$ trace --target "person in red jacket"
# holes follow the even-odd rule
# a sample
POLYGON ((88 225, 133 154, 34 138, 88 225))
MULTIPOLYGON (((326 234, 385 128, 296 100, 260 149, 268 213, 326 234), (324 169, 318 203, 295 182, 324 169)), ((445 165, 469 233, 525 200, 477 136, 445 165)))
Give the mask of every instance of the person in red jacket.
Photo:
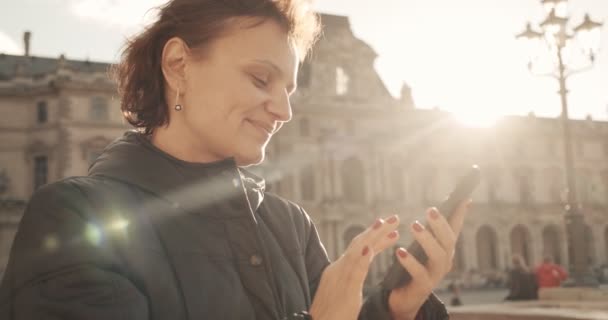
POLYGON ((544 256, 543 263, 536 268, 536 276, 539 289, 541 288, 556 287, 560 286, 561 282, 568 278, 568 273, 559 265, 554 263, 551 256, 544 256))

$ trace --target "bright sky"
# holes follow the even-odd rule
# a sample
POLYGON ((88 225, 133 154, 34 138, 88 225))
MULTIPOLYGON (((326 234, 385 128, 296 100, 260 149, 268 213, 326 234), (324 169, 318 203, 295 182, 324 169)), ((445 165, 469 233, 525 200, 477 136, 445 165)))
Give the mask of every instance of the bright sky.
MULTIPOLYGON (((461 114, 526 114, 531 111, 540 116, 557 116, 560 111, 556 80, 532 76, 527 70, 525 53, 513 36, 523 30, 526 21, 540 22, 545 16, 539 0, 316 0, 316 7, 322 12, 349 15, 355 35, 370 44, 379 53, 376 68, 390 90, 397 96, 402 82, 406 81, 412 88, 416 105, 425 108, 435 107, 461 114)), ((0 52, 22 54, 22 35, 25 30, 32 31, 32 55, 56 57, 64 53, 70 58, 115 62, 124 38, 140 29, 145 20, 147 10, 164 0, 8 0, 0 2, 0 52)), ((608 120, 608 26, 602 29, 602 50, 595 67, 591 70, 574 76, 568 80, 570 114, 576 118, 582 118, 590 113, 595 119, 608 120)), ((586 11, 596 21, 608 21, 608 0, 569 0, 573 24, 578 24, 586 11)))

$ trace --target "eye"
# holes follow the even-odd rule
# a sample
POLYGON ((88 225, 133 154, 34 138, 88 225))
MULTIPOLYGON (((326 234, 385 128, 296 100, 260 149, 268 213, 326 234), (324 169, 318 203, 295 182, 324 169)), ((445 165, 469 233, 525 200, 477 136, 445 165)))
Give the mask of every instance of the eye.
POLYGON ((255 86, 259 88, 263 88, 267 87, 268 83, 268 81, 264 79, 263 78, 258 76, 252 75, 252 78, 255 86))

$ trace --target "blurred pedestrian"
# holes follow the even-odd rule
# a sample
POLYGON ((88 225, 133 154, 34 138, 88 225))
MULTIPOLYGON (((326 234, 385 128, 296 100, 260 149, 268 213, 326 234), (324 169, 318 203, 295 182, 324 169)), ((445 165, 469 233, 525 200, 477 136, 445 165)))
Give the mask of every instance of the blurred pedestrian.
POLYGON ((528 268, 524 258, 520 255, 514 255, 512 258, 512 267, 509 271, 508 285, 509 293, 505 300, 532 300, 537 299, 537 286, 534 273, 528 268))
POLYGON ((448 289, 452 296, 450 300, 450 306, 459 306, 463 305, 463 304, 460 298, 460 288, 459 284, 455 282, 451 282, 448 286, 448 289))
POLYGON ((561 282, 567 279, 568 273, 559 265, 554 262, 552 256, 546 255, 543 259, 543 263, 536 268, 536 278, 539 289, 540 288, 556 287, 560 286, 561 282))

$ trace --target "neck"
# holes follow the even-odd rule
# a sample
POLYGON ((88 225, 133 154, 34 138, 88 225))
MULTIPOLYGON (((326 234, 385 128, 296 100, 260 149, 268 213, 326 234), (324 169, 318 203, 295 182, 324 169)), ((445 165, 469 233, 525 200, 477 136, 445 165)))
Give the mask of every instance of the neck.
POLYGON ((189 133, 182 129, 176 128, 169 126, 156 127, 151 136, 151 143, 164 152, 176 158, 187 162, 198 163, 208 163, 222 160, 220 157, 206 150, 200 151, 201 147, 200 143, 196 143, 197 139, 194 139, 189 133))

